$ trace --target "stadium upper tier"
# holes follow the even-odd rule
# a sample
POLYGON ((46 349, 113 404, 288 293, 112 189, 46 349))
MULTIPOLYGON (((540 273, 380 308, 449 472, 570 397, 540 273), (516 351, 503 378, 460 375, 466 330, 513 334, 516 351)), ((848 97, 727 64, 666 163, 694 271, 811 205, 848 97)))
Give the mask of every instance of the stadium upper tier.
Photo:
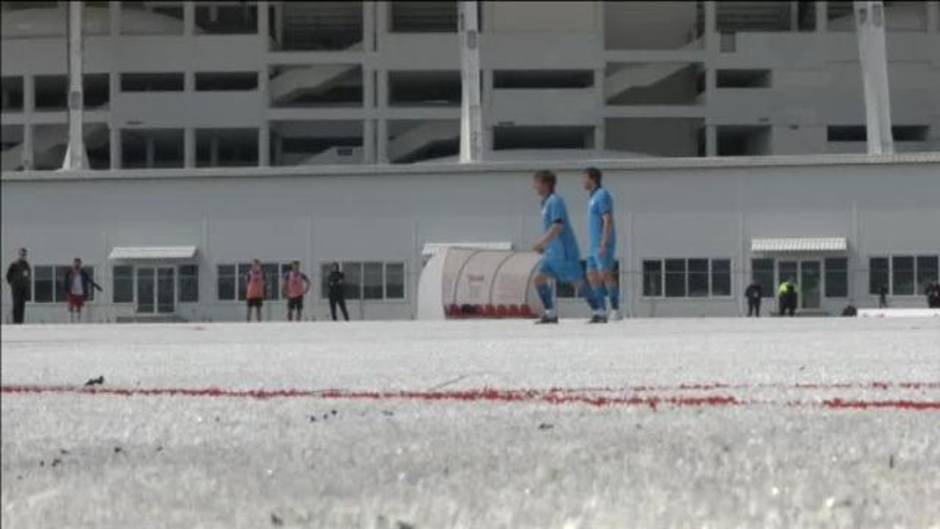
MULTIPOLYGON (((92 169, 124 169, 401 163, 453 159, 459 148, 461 87, 457 2, 87 2, 83 11, 85 143, 92 169)), ((677 157, 850 153, 866 151, 865 109, 851 2, 697 2, 481 2, 480 7, 484 159, 511 159, 541 152, 552 158, 580 152, 576 157, 677 157)), ((2 2, 2 170, 60 168, 67 145, 66 2, 2 2)), ((903 152, 940 150, 940 26, 940 2, 885 2, 888 67, 896 149, 903 152)))

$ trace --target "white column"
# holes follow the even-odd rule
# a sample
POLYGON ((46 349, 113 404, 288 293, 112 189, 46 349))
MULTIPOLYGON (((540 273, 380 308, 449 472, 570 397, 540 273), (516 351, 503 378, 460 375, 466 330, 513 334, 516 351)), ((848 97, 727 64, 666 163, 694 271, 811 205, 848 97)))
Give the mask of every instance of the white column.
POLYGON ((183 1, 183 34, 186 36, 193 36, 195 32, 195 1, 183 1))
POLYGON ((376 163, 382 164, 389 163, 389 159, 387 150, 388 146, 388 124, 386 118, 378 118, 376 125, 376 163))
POLYGON ((718 49, 719 42, 718 41, 719 36, 716 32, 717 24, 716 25, 717 17, 716 4, 714 0, 706 0, 704 3, 704 36, 703 34, 705 49, 708 53, 707 56, 718 49))
POLYGON ((376 163, 376 126, 375 119, 371 118, 366 118, 363 122, 363 163, 372 164, 376 163))
POLYGON ((196 166, 196 146, 195 129, 188 126, 184 128, 184 159, 183 166, 187 168, 191 168, 196 166))
POLYGON ((383 36, 388 33, 390 16, 390 9, 389 11, 390 2, 381 0, 375 2, 375 50, 381 50, 383 45, 383 36))
POLYGON ((706 155, 708 157, 713 157, 718 155, 717 150, 717 127, 714 125, 706 125, 705 129, 706 155))
POLYGON ((815 5, 816 13, 815 11, 816 19, 816 32, 824 32, 828 31, 828 1, 817 1, 815 5))
POLYGON ((377 11, 376 4, 378 3, 370 0, 362 2, 362 48, 364 52, 371 52, 375 50, 376 15, 377 11))
POLYGON ((262 50, 265 52, 269 51, 270 34, 269 29, 269 1, 259 1, 257 4, 257 33, 262 45, 262 50))
POLYGON ((258 142, 258 165, 261 167, 265 167, 270 166, 270 126, 268 121, 264 118, 259 129, 258 142))
POLYGON ((33 168, 33 147, 34 125, 29 122, 25 122, 23 128, 23 148, 21 152, 21 164, 24 170, 29 170, 33 168))
POLYGON ((894 152, 891 124, 890 94, 886 62, 885 37, 885 17, 883 1, 855 1, 854 8, 865 100, 868 154, 889 154, 894 152))
POLYGON ((461 0, 459 4, 459 37, 461 44, 461 70, 462 88, 461 113, 460 154, 459 158, 461 163, 472 163, 481 161, 483 141, 482 118, 482 112, 480 96, 480 63, 478 21, 478 3, 473 0, 461 0))
POLYGON ((121 168, 122 162, 122 144, 121 131, 113 119, 109 124, 109 147, 110 169, 117 169, 121 168))
POLYGON ((74 1, 68 4, 68 34, 67 38, 69 91, 68 96, 68 147, 63 162, 62 170, 79 170, 88 168, 87 155, 83 141, 83 58, 82 19, 84 3, 80 1, 74 1))
POLYGON ((35 105, 34 101, 35 95, 35 76, 28 74, 24 74, 23 79, 23 111, 26 118, 23 128, 23 148, 21 154, 21 163, 24 169, 31 169, 33 164, 33 126, 31 122, 34 113, 35 105))

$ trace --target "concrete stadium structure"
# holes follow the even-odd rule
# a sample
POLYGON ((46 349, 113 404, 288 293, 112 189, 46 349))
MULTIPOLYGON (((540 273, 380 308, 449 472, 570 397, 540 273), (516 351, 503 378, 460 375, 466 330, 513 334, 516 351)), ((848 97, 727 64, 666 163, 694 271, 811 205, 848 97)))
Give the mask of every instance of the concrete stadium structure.
MULTIPOLYGON (((29 247, 34 268, 33 301, 27 307, 28 322, 66 321, 64 300, 55 283, 74 256, 81 256, 105 289, 91 304, 91 321, 143 319, 236 320, 245 317, 239 277, 252 257, 261 259, 274 279, 280 265, 299 258, 316 286, 307 299, 308 316, 327 317, 320 265, 341 261, 350 283, 351 311, 354 318, 410 318, 415 316, 417 279, 432 245, 473 242, 527 250, 541 231, 539 200, 531 189, 531 162, 487 162, 480 164, 429 164, 331 167, 58 172, 4 172, 2 180, 2 256, 11 261, 20 245, 29 247)), ((794 276, 801 288, 800 313, 836 315, 850 302, 860 307, 877 307, 877 291, 885 284, 892 307, 922 307, 921 285, 936 278, 940 243, 940 154, 908 154, 874 157, 868 155, 593 161, 605 171, 605 184, 616 198, 621 284, 627 312, 634 316, 735 316, 746 312, 742 293, 752 274, 765 282, 769 295, 779 280, 794 276)), ((580 162, 555 162, 538 165, 558 171, 579 240, 584 245, 585 192, 580 188, 580 162)), ((285 302, 273 299, 264 306, 267 319, 284 319, 285 302)), ((586 315, 583 302, 563 299, 562 315, 586 315)), ((3 318, 9 318, 9 288, 3 285, 3 318)), ((766 300, 765 312, 775 309, 773 299, 766 300)))
MULTIPOLYGON (((172 168, 413 162, 457 154, 461 91, 456 2, 170 2, 86 2, 84 18, 85 141, 92 168, 172 168)), ((480 54, 485 158, 503 159, 517 149, 580 149, 603 157, 768 155, 850 153, 865 151, 865 112, 851 2, 500 2, 481 2, 480 54)), ((2 2, 2 170, 60 168, 67 143, 66 2, 2 2)), ((940 3, 934 2, 884 2, 895 142, 899 151, 940 151, 940 3)))

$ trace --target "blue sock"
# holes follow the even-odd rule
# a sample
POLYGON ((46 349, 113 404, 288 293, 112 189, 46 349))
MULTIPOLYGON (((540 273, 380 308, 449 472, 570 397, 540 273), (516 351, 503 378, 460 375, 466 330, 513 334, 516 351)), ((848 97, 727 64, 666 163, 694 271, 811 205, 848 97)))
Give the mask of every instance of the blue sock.
POLYGON ((606 288, 602 285, 594 288, 593 289, 595 300, 595 306, 593 307, 595 311, 604 312, 606 311, 606 288))
POLYGON ((619 288, 608 289, 608 293, 612 310, 619 310, 620 306, 619 293, 619 288))
POLYGON ((554 310, 553 295, 551 286, 548 284, 542 284, 537 286, 537 292, 541 300, 546 311, 547 312, 554 310))

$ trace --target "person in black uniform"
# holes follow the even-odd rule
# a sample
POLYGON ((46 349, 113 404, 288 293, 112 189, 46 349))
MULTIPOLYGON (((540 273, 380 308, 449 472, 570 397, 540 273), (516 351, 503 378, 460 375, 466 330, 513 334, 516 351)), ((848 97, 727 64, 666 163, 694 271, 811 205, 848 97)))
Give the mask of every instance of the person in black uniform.
POLYGON ((932 281, 934 282, 929 283, 927 287, 925 292, 927 299, 927 303, 929 308, 940 308, 940 284, 936 281, 932 281))
POLYGON ((888 292, 888 288, 886 284, 883 284, 879 290, 879 308, 887 308, 888 306, 887 296, 888 292))
POLYGON ((337 321, 337 316, 336 309, 338 305, 342 312, 345 321, 349 321, 348 313, 345 301, 345 276, 340 270, 339 264, 334 262, 332 265, 330 273, 328 277, 328 295, 331 314, 333 321, 337 321))
POLYGON ((25 304, 29 297, 31 281, 31 267, 27 260, 27 248, 20 248, 19 253, 19 258, 9 265, 6 275, 6 280, 11 288, 12 298, 12 316, 14 324, 22 324, 24 320, 25 304))
POLYGON ((748 317, 754 316, 756 317, 760 317, 761 299, 763 294, 762 287, 756 280, 752 280, 752 281, 745 291, 745 295, 748 305, 748 317))

